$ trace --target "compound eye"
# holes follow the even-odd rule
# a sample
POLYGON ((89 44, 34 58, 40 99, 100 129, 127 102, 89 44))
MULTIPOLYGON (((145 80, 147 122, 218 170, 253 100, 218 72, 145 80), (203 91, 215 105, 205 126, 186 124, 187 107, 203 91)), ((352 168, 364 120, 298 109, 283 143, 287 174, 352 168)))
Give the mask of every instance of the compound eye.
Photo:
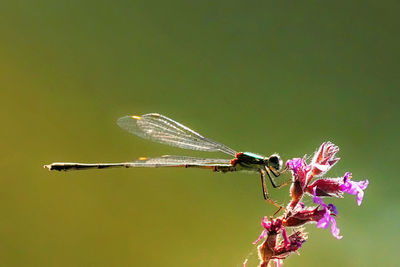
POLYGON ((268 161, 269 161, 268 165, 276 169, 276 170, 280 170, 280 169, 282 165, 282 161, 279 156, 280 155, 273 155, 269 157, 268 161))

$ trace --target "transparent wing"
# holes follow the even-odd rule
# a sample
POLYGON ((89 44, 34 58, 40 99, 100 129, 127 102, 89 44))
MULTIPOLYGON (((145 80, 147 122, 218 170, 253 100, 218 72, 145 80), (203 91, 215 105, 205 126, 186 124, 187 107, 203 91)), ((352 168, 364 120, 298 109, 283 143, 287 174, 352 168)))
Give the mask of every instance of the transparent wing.
POLYGON ((183 125, 165 116, 155 113, 152 113, 141 116, 126 116, 118 119, 117 123, 121 128, 126 130, 133 134, 134 134, 146 139, 165 144, 186 149, 206 151, 219 151, 227 154, 233 156, 237 153, 234 150, 222 144, 203 136, 183 125))
POLYGON ((231 167, 230 160, 226 159, 199 158, 194 157, 165 155, 165 156, 154 158, 142 158, 136 161, 126 163, 126 167, 218 167, 231 167))

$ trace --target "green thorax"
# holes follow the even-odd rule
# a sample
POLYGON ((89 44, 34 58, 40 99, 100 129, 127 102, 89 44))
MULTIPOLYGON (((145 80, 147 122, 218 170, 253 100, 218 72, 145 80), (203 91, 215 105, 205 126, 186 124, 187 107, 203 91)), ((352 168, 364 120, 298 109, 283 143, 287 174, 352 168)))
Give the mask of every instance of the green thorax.
POLYGON ((244 153, 239 153, 237 154, 237 158, 236 165, 237 169, 242 170, 257 171, 265 166, 264 157, 250 152, 242 152, 244 153))
POLYGON ((263 156, 250 152, 243 152, 243 154, 249 157, 254 158, 259 160, 263 160, 264 158, 263 156))

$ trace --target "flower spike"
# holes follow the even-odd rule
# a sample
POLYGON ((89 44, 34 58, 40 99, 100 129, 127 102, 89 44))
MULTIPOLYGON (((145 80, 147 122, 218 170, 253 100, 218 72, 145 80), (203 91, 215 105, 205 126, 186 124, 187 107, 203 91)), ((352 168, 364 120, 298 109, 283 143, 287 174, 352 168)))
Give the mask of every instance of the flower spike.
POLYGON ((260 267, 275 266, 281 267, 284 259, 300 249, 307 238, 303 230, 298 228, 309 223, 316 223, 317 228, 326 228, 330 227, 331 233, 336 239, 341 239, 340 230, 337 225, 336 218, 338 211, 335 205, 325 203, 322 198, 329 197, 344 198, 344 193, 356 195, 358 205, 361 205, 364 195, 364 190, 368 187, 369 181, 352 181, 351 172, 346 172, 343 177, 333 178, 326 178, 322 177, 340 160, 335 154, 340 150, 337 146, 330 142, 324 142, 314 154, 310 163, 306 163, 306 155, 302 158, 294 158, 286 162, 286 166, 292 175, 292 183, 290 189, 291 200, 284 211, 283 215, 275 219, 264 217, 261 224, 264 229, 254 244, 264 240, 258 247, 258 254, 260 261, 260 267), (302 200, 304 193, 311 195, 313 201, 318 206, 311 207, 307 207, 302 200), (315 176, 319 178, 314 180, 315 176))

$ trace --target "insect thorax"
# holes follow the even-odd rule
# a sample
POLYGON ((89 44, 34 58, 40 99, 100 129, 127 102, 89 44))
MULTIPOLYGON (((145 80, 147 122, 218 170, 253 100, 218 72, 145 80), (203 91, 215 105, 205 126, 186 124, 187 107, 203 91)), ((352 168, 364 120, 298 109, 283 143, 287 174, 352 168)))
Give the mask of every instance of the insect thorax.
POLYGON ((233 165, 237 167, 238 170, 242 170, 257 171, 265 166, 265 158, 262 156, 249 152, 240 152, 235 155, 236 156, 232 163, 233 163, 233 165))

